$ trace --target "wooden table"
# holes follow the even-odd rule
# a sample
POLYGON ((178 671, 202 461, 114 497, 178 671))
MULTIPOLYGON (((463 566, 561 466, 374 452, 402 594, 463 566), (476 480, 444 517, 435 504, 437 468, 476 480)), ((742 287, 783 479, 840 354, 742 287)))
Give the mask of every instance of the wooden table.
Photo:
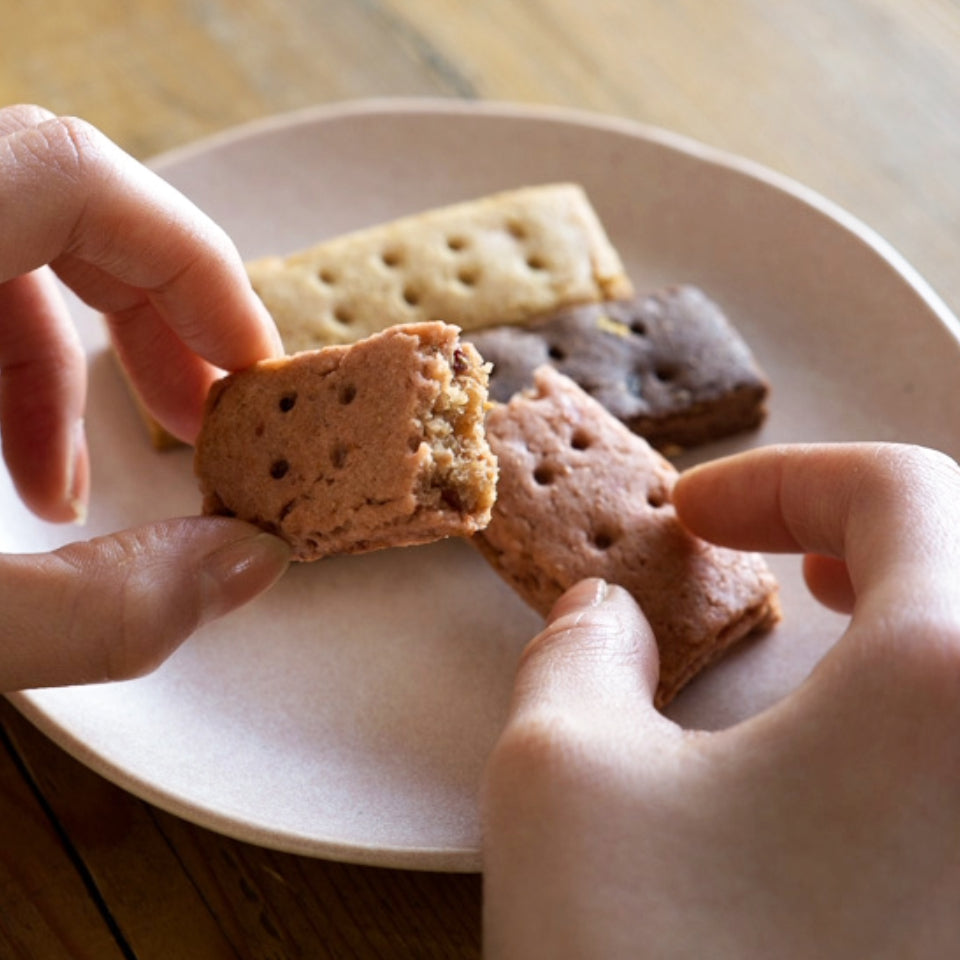
MULTIPOLYGON (((2 0, 0 11, 0 103, 35 101, 59 112, 83 115, 140 158, 243 121, 314 103, 369 96, 422 95, 525 101, 586 108, 664 126, 767 164, 813 187, 873 226, 906 255, 956 312, 960 307, 960 7, 946 0, 604 0, 323 0, 46 0, 2 0)), ((76 763, 2 703, 0 724, 0 958, 225 958, 472 957, 480 955, 480 878, 362 868, 280 854, 223 838, 144 804, 76 763)))

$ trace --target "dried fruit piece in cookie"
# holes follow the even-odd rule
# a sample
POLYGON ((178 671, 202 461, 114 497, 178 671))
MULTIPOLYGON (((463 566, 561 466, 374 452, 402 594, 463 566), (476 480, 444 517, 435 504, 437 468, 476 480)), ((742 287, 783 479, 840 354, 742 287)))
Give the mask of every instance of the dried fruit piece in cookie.
POLYGON ((748 634, 768 628, 780 618, 776 581, 760 555, 720 548, 692 536, 678 521, 670 497, 677 473, 673 466, 568 378, 547 366, 535 373, 535 392, 515 396, 507 405, 496 406, 487 417, 487 436, 500 465, 498 496, 489 526, 472 539, 491 564, 528 604, 544 615, 565 590, 583 578, 595 576, 623 586, 635 597, 654 631, 660 654, 660 683, 655 702, 662 707, 703 668, 748 634))
POLYGON ((467 536, 486 525, 495 496, 496 462, 484 437, 483 422, 487 393, 487 369, 474 347, 461 343, 455 326, 432 323, 395 327, 352 345, 331 347, 267 361, 218 381, 211 390, 194 461, 207 513, 226 514, 253 522, 289 540, 296 560, 313 560, 336 553, 354 553, 425 542, 453 535, 467 536))

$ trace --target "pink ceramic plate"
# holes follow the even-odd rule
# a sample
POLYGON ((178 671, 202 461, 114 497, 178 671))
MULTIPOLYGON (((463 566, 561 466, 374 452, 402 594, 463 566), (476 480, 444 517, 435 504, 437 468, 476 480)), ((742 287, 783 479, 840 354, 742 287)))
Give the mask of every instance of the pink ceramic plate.
MULTIPOLYGON (((893 439, 921 442, 960 455, 958 324, 911 268, 864 226, 811 192, 758 167, 664 132, 617 120, 535 108, 433 101, 365 103, 324 108, 256 124, 158 159, 154 166, 226 227, 247 257, 297 248, 317 239, 426 208, 527 184, 568 179, 584 184, 640 290, 678 281, 696 282, 724 306, 753 347, 774 385, 772 415, 761 433, 723 445, 723 451, 771 441, 893 439)), ((540 623, 463 542, 448 543, 297 567, 262 600, 197 634, 155 675, 125 684, 22 693, 12 699, 41 729, 95 770, 163 808, 234 837, 295 852, 370 864, 452 870, 478 868, 477 789, 485 757, 503 720, 518 652, 540 623)), ((87 420, 95 470, 89 536, 156 518, 195 512, 199 505, 188 451, 153 453, 110 359, 96 318, 74 306, 91 358, 91 393, 87 420)), ((671 710, 685 724, 717 727, 754 713, 798 684, 845 623, 810 601, 793 557, 772 560, 783 585, 785 621, 771 637, 741 649, 690 687, 671 710)), ((40 523, 20 506, 4 473, 0 475, 3 551, 33 551, 59 545, 76 532, 40 523)))

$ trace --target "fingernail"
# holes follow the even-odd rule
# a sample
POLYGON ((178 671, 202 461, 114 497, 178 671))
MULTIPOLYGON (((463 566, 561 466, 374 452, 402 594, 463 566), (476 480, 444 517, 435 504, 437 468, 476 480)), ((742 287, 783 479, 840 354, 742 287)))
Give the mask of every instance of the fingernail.
POLYGON ((220 616, 245 603, 268 588, 283 574, 290 562, 290 548, 283 540, 266 532, 227 543, 205 557, 201 565, 201 623, 220 616))
POLYGON ((68 501, 69 509, 72 515, 71 521, 74 525, 82 527, 86 524, 88 516, 88 508, 86 502, 78 498, 73 498, 68 501))
POLYGON ((558 600, 549 614, 548 622, 552 622, 571 612, 599 606, 606 598, 609 588, 605 580, 598 578, 590 578, 580 582, 565 592, 558 600))
POLYGON ((84 419, 80 418, 75 422, 70 435, 70 453, 68 461, 65 502, 71 515, 70 519, 75 525, 82 526, 86 523, 88 506, 88 455, 86 443, 84 419))

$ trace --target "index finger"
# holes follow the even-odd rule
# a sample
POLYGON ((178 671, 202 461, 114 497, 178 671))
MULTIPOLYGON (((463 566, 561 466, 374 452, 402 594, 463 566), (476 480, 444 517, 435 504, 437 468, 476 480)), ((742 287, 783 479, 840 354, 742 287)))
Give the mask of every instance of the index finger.
POLYGON ((77 292, 91 305, 108 313, 134 304, 117 304, 117 287, 148 298, 159 315, 191 350, 218 367, 237 370, 281 351, 274 325, 251 289, 240 256, 224 232, 172 186, 128 155, 92 126, 74 118, 54 117, 9 133, 0 140, 0 207, 4 212, 4 229, 0 237, 0 282, 64 258, 89 264, 91 282, 77 292))
POLYGON ((763 448, 697 466, 680 477, 673 494, 679 517, 698 536, 735 548, 777 552, 815 553, 844 560, 858 601, 872 587, 896 582, 900 596, 936 597, 938 602, 955 595, 956 570, 960 569, 960 469, 951 457, 923 447, 889 444, 828 444, 820 445, 789 445, 763 448))

